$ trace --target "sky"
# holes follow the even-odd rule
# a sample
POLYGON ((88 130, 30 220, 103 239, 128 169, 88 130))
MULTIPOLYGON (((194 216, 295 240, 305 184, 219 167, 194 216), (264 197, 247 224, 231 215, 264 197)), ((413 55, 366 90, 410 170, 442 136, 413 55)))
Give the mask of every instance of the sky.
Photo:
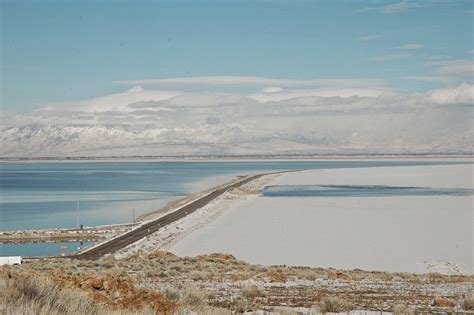
POLYGON ((38 109, 48 103, 98 96, 120 91, 123 87, 113 82, 121 80, 135 80, 206 76, 252 76, 287 79, 336 79, 373 78, 387 81, 391 87, 404 91, 421 90, 437 86, 453 73, 440 73, 435 61, 439 58, 473 61, 473 1, 465 1, 219 1, 50 1, 1 0, 2 24, 1 54, 2 77, 2 110, 20 112, 38 109))
MULTIPOLYGON (((51 124, 51 120, 67 123, 97 124, 105 122, 165 124, 163 116, 158 123, 156 111, 164 112, 171 106, 204 106, 210 112, 216 111, 215 105, 237 104, 233 109, 255 102, 265 104, 286 102, 289 110, 303 99, 313 98, 311 105, 313 109, 324 103, 332 106, 354 100, 345 110, 352 110, 365 102, 369 111, 381 106, 400 113, 408 103, 434 112, 440 106, 452 105, 452 121, 442 124, 472 131, 473 76, 474 53, 473 32, 474 1, 428 0, 307 1, 303 0, 222 1, 65 1, 1 0, 1 99, 2 129, 34 123, 51 124), (70 112, 88 114, 89 120, 83 115, 76 120, 65 118, 70 112), (155 103, 150 107, 136 102, 168 102, 164 109, 155 103), (121 119, 110 119, 117 112, 121 113, 121 119), (144 117, 147 110, 153 112, 154 116, 144 117)), ((298 126, 297 111, 285 121, 298 126)), ((201 114, 188 110, 188 115, 198 121, 201 114)), ((302 131, 285 130, 298 137, 302 137, 302 131)), ((431 136, 438 127, 433 121, 431 136)), ((250 116, 255 108, 256 104, 247 111, 250 116)), ((266 109, 271 115, 276 106, 266 109)))

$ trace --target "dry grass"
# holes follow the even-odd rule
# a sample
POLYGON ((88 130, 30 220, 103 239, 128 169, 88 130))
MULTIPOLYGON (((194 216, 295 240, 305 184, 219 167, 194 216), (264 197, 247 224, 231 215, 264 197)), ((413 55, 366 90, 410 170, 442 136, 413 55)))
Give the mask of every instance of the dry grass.
MULTIPOLYGON (((79 314, 98 315, 129 315, 176 314, 202 314, 217 315, 232 314, 229 310, 211 307, 205 304, 205 294, 203 291, 191 286, 184 289, 181 301, 184 304, 178 309, 168 311, 158 310, 149 306, 145 306, 138 309, 134 308, 130 309, 123 308, 119 309, 112 307, 106 303, 102 303, 96 300, 86 291, 76 288, 69 288, 59 285, 51 280, 41 277, 26 277, 26 274, 15 274, 13 277, 0 278, 0 314, 11 315, 17 314, 30 315, 75 315, 79 314)), ((93 286, 100 286, 100 281, 90 284, 93 286)))
POLYGON ((47 274, 33 271, 28 272, 17 268, 0 268, 0 310, 4 309, 12 314, 102 314, 115 313, 119 314, 152 313, 161 312, 170 313, 176 309, 177 305, 158 292, 147 288, 137 288, 125 273, 110 273, 102 275, 92 274, 75 275, 59 270, 47 274), (37 312, 30 312, 36 308, 37 312), (11 312, 7 310, 16 310, 11 312))
POLYGON ((474 295, 472 296, 466 297, 462 299, 461 304, 462 309, 468 311, 473 311, 474 309, 474 295))
POLYGON ((345 300, 337 297, 327 297, 322 300, 319 305, 322 312, 325 313, 333 313, 348 312, 352 310, 353 308, 353 304, 348 301, 345 300))
POLYGON ((282 271, 278 270, 274 271, 269 271, 267 274, 267 275, 270 280, 270 282, 285 282, 288 280, 288 276, 282 271))
POLYGON ((4 309, 6 313, 17 314, 42 314, 46 315, 65 314, 99 314, 102 309, 95 303, 82 291, 62 288, 50 281, 32 278, 19 281, 12 279, 0 279, 0 310, 4 309))
POLYGON ((432 305, 435 306, 443 307, 447 307, 451 308, 456 306, 457 302, 455 300, 445 297, 440 296, 436 296, 433 301, 432 305))
POLYGON ((392 311, 394 315, 410 315, 415 313, 413 311, 408 309, 406 306, 399 304, 398 304, 394 306, 392 311))
POLYGON ((213 307, 206 306, 199 309, 190 309, 183 307, 177 310, 174 314, 175 315, 229 315, 233 314, 231 311, 226 309, 213 307))
POLYGON ((250 285, 252 286, 245 287, 241 289, 241 292, 243 296, 247 298, 252 300, 259 296, 262 296, 263 294, 261 290, 255 285, 250 285))
POLYGON ((209 293, 191 284, 187 284, 182 290, 180 300, 183 305, 188 308, 193 309, 197 309, 204 306, 207 306, 207 300, 209 293))
POLYGON ((323 302, 320 308, 333 309, 347 309, 350 303, 343 302, 349 300, 359 309, 394 310, 397 304, 404 305, 404 309, 427 312, 434 311, 458 310, 460 303, 455 306, 437 296, 431 288, 440 288, 439 295, 444 295, 446 288, 450 289, 449 300, 460 301, 469 292, 464 289, 474 282, 474 276, 445 276, 437 274, 421 275, 406 273, 369 272, 360 270, 340 270, 304 267, 252 265, 225 254, 213 254, 194 257, 178 257, 173 254, 164 252, 138 254, 122 259, 116 259, 112 256, 96 261, 57 259, 45 259, 22 265, 18 269, 47 275, 61 285, 69 283, 69 288, 78 288, 93 293, 95 298, 101 299, 102 304, 114 307, 130 303, 139 303, 138 308, 147 306, 155 308, 145 297, 152 292, 161 291, 163 298, 182 312, 200 312, 205 308, 225 308, 232 311, 271 310, 281 306, 310 308, 315 305, 315 301, 323 302), (99 289, 117 282, 125 283, 136 294, 135 298, 125 299, 128 294, 119 294, 99 289), (61 274, 65 280, 58 279, 54 274, 61 274))

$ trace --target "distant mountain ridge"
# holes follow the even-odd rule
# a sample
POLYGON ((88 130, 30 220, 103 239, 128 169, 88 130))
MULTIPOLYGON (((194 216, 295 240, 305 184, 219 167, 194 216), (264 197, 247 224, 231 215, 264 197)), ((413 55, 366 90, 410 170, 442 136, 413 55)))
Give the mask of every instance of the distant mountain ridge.
POLYGON ((354 95, 346 97, 328 96, 295 96, 292 91, 268 92, 263 93, 266 98, 260 101, 252 94, 191 93, 151 90, 133 88, 125 92, 74 102, 54 104, 30 113, 0 113, 0 157, 17 157, 132 156, 168 156, 261 155, 330 154, 391 154, 458 153, 473 152, 474 119, 471 92, 474 88, 471 84, 462 84, 449 90, 436 90, 422 94, 368 97, 354 95), (443 101, 434 96, 444 96, 443 101))
POLYGON ((422 147, 409 145, 386 148, 377 147, 372 144, 363 145, 346 143, 335 137, 285 132, 274 133, 253 131, 238 124, 228 126, 216 125, 204 125, 200 127, 176 128, 161 128, 153 124, 139 125, 113 124, 59 124, 55 125, 41 124, 30 124, 6 129, 0 131, 0 157, 77 157, 88 156, 92 157, 111 156, 200 156, 237 155, 306 155, 321 154, 325 155, 350 154, 457 154, 471 154, 474 150, 463 145, 464 141, 457 143, 450 141, 440 142, 422 147))

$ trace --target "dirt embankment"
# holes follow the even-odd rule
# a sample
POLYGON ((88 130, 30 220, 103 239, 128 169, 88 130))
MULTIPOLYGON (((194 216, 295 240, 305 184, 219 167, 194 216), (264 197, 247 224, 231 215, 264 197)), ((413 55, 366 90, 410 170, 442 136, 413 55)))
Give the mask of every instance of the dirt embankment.
POLYGON ((148 288, 140 288, 136 286, 126 272, 112 271, 99 275, 95 273, 80 273, 74 274, 60 269, 47 272, 40 272, 32 270, 20 270, 12 268, 0 268, 0 311, 16 313, 28 313, 29 308, 35 309, 35 314, 51 313, 68 314, 75 314, 85 310, 89 314, 110 314, 115 311, 124 314, 120 311, 126 311, 150 313, 171 313, 177 309, 177 303, 171 301, 158 291, 148 288))

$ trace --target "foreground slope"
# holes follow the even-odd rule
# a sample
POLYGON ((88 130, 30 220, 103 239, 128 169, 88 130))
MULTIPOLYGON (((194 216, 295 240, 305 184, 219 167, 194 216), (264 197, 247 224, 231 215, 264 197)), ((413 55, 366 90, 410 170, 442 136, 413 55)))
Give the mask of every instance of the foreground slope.
POLYGON ((144 314, 181 312, 187 309, 203 314, 229 314, 235 312, 265 310, 274 311, 278 314, 289 314, 297 310, 304 314, 318 314, 322 312, 339 312, 353 310, 394 311, 399 314, 409 312, 466 312, 474 310, 474 300, 471 296, 474 286, 474 278, 470 276, 446 276, 434 273, 422 275, 418 274, 373 272, 301 267, 252 265, 225 254, 215 254, 193 257, 179 257, 163 251, 131 256, 125 259, 106 258, 96 261, 59 259, 44 259, 31 262, 15 267, 0 267, 0 309, 16 313, 26 309, 24 313, 45 314, 75 314, 81 310, 89 314, 106 314, 114 312, 118 314, 144 314), (33 313, 27 307, 39 307, 33 313))

